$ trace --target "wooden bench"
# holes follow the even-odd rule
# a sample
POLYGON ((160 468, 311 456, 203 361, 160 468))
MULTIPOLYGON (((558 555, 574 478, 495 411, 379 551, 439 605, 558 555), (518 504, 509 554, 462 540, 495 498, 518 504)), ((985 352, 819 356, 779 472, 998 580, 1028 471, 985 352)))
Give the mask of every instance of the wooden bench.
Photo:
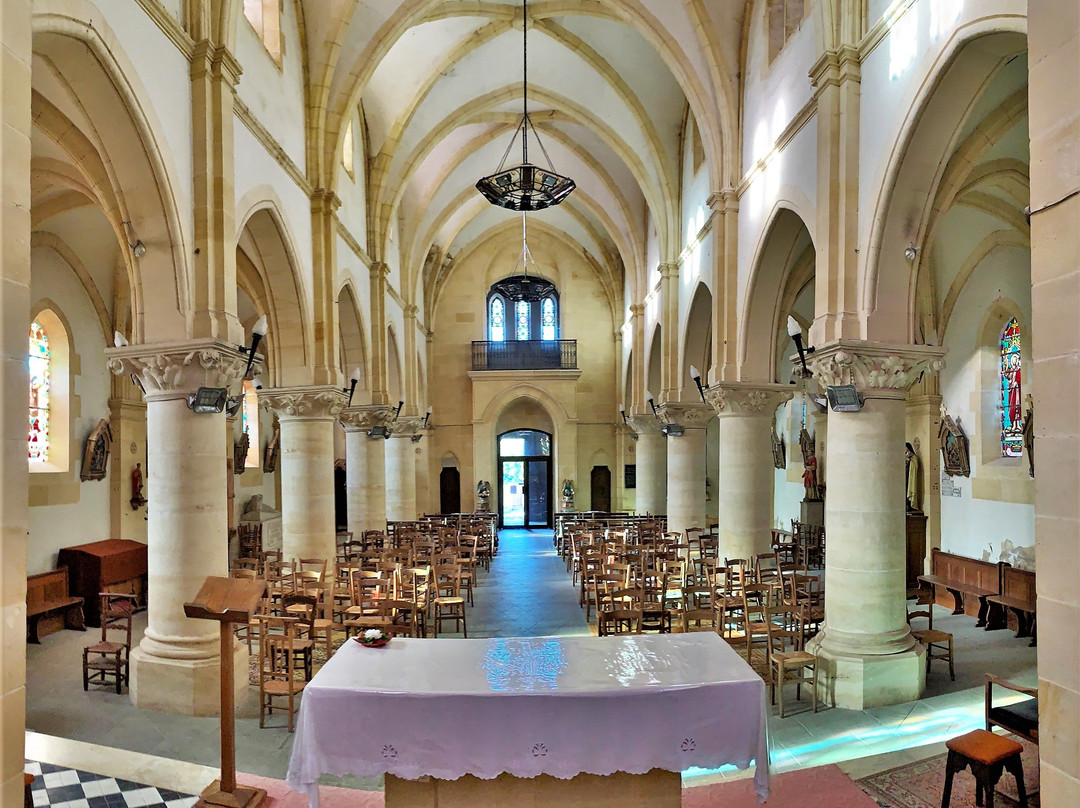
POLYGON ((944 588, 953 598, 953 614, 970 613, 971 605, 965 601, 965 596, 977 599, 976 626, 991 630, 1006 628, 1004 611, 998 608, 991 609, 988 598, 1000 594, 1000 565, 943 552, 936 548, 932 550, 931 574, 917 577, 920 582, 944 588))
POLYGON ((1037 646, 1036 613, 1036 595, 1035 572, 1015 568, 1007 564, 1002 564, 1000 568, 1000 580, 999 593, 988 597, 988 602, 1003 611, 1007 609, 1013 613, 1017 622, 1016 638, 1031 637, 1030 646, 1037 646))
POLYGON ((65 567, 27 577, 27 640, 32 643, 40 643, 40 637, 62 628, 85 631, 82 597, 73 597, 68 594, 68 573, 65 567))

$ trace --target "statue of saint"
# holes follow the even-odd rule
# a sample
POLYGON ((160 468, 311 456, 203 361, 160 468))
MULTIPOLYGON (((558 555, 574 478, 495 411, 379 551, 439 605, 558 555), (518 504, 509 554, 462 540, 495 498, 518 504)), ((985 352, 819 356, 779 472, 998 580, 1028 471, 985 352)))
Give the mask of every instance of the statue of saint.
POLYGON ((136 510, 148 502, 143 495, 143 472, 141 468, 141 463, 136 463, 135 467, 131 471, 131 483, 132 495, 130 501, 133 510, 136 510))
POLYGON ((803 481, 805 492, 804 501, 815 501, 820 499, 817 472, 817 465, 816 456, 812 454, 805 458, 804 463, 803 481))
POLYGON ((919 486, 919 474, 920 462, 911 443, 905 442, 905 459, 906 477, 905 490, 907 506, 907 511, 916 512, 920 510, 921 500, 919 486))
POLYGON ((1033 404, 1031 396, 1028 396, 1027 404, 1028 404, 1023 423, 1023 441, 1024 447, 1029 463, 1029 476, 1033 479, 1035 475, 1034 464, 1034 427, 1033 404))

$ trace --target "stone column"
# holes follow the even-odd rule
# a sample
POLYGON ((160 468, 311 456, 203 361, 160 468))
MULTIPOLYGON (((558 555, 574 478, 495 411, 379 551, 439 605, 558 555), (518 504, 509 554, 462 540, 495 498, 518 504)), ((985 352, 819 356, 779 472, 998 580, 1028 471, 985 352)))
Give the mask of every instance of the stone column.
POLYGON ((368 437, 368 431, 375 427, 387 428, 393 417, 393 409, 385 406, 351 407, 343 410, 340 417, 346 431, 346 477, 348 528, 358 540, 364 530, 384 530, 386 525, 386 474, 385 470, 386 440, 381 437, 368 437))
POLYGON ((340 388, 329 386, 278 388, 260 392, 259 396, 262 406, 276 413, 280 423, 280 460, 283 557, 287 559, 304 557, 334 559, 336 551, 335 500, 334 493, 334 424, 346 401, 346 395, 340 388))
MULTIPOLYGON (((187 400, 200 387, 237 388, 247 360, 233 346, 207 339, 182 343, 139 345, 107 350, 110 370, 117 375, 135 373, 145 388, 147 434, 148 562, 148 625, 142 641, 131 653, 129 696, 136 707, 190 715, 213 715, 219 708, 219 632, 216 623, 186 618, 182 605, 197 593, 207 576, 228 574, 227 464, 224 413, 194 413, 187 400)), ((247 690, 247 649, 235 644, 236 694, 247 690)))
POLYGON ((635 509, 638 514, 653 514, 662 515, 667 513, 667 449, 664 436, 660 433, 661 423, 651 413, 647 415, 638 415, 630 418, 631 426, 638 436, 636 452, 636 486, 635 509))
POLYGON ((27 364, 27 332, 30 307, 31 159, 31 2, 18 0, 0 6, 0 128, 3 146, 0 150, 0 174, 3 178, 0 201, 0 287, 6 327, 3 331, 2 353, 4 372, 0 376, 0 398, 4 448, 0 478, 0 525, 0 562, 4 571, 0 584, 0 729, 2 736, 3 761, 0 776, 0 804, 16 806, 22 801, 25 727, 26 593, 26 560, 28 521, 27 408, 28 373, 27 364))
POLYGON ((684 435, 667 437, 667 522, 669 531, 683 532, 688 527, 705 527, 706 430, 707 423, 714 415, 713 409, 705 405, 668 402, 659 407, 660 414, 666 423, 680 425, 684 430, 684 435))
POLYGON ((1077 664, 1080 653, 1080 556, 1076 550, 1080 524, 1077 467, 1080 450, 1080 416, 1075 397, 1080 387, 1080 333, 1075 324, 1075 312, 1080 310, 1080 199, 1075 191, 1080 185, 1080 61, 1077 0, 1041 0, 1028 7, 1029 97, 1031 129, 1030 190, 1031 224, 1032 339, 1035 448, 1035 534, 1038 571, 1037 606, 1039 617, 1038 669, 1040 705, 1040 795, 1043 805, 1080 805, 1080 675, 1077 664))
POLYGON ((423 419, 418 417, 400 417, 390 425, 391 436, 386 454, 386 478, 387 494, 386 499, 387 521, 408 521, 417 519, 416 488, 416 456, 413 438, 419 434, 423 419))
POLYGON ((925 685, 925 649, 910 636, 905 607, 905 564, 906 558, 904 444, 905 394, 924 372, 937 373, 944 367, 944 349, 930 346, 893 346, 860 341, 841 341, 817 350, 809 367, 822 386, 854 385, 865 400, 860 411, 829 413, 825 514, 826 530, 826 627, 810 644, 818 653, 837 707, 863 709, 919 699, 925 685))
POLYGON ((716 382, 707 392, 708 402, 719 414, 719 468, 717 492, 719 509, 719 558, 750 558, 758 553, 769 552, 773 509, 772 495, 774 470, 771 431, 776 408, 795 394, 790 385, 737 382, 716 382))

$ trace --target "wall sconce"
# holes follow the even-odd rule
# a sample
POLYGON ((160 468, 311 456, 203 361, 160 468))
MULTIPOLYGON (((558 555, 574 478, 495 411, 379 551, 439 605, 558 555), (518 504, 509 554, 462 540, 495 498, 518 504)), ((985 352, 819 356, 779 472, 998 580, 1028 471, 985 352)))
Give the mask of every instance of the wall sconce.
POLYGON ((250 347, 238 346, 239 353, 247 354, 247 364, 242 378, 246 378, 253 365, 256 350, 261 341, 265 336, 268 330, 268 324, 266 316, 262 315, 255 323, 252 328, 250 347))
POLYGON ((342 389, 342 392, 348 394, 348 401, 347 406, 351 406, 355 390, 357 386, 360 375, 360 367, 355 367, 351 378, 349 387, 342 389))
POLYGON ((689 369, 692 380, 694 381, 701 397, 702 401, 707 405, 708 403, 706 399, 702 383, 700 371, 695 366, 691 364, 689 369))
POLYGON ((127 339, 123 334, 118 331, 114 331, 114 346, 117 348, 127 347, 129 345, 129 341, 127 339))
POLYGON ((433 410, 432 406, 429 405, 426 411, 422 426, 422 429, 428 429, 429 420, 433 410))
POLYGON ((801 362, 804 375, 807 377, 811 376, 806 363, 806 355, 814 353, 815 347, 804 347, 801 327, 794 317, 789 315, 787 323, 787 327, 789 335, 794 342, 801 362))
POLYGON ((396 421, 399 416, 404 404, 404 400, 400 400, 395 410, 394 415, 394 421, 396 421))
POLYGON ((645 396, 655 418, 659 421, 663 420, 660 417, 651 392, 645 390, 645 396))
POLYGON ((626 412, 624 407, 620 405, 619 408, 619 412, 622 418, 623 422, 625 426, 629 426, 628 416, 626 412))
POLYGON ((125 221, 124 223, 129 246, 136 259, 141 259, 146 253, 146 247, 143 242, 137 238, 130 221, 125 221))
POLYGON ((905 258, 909 261, 913 261, 917 257, 918 249, 914 245, 910 245, 905 249, 904 254, 905 258))

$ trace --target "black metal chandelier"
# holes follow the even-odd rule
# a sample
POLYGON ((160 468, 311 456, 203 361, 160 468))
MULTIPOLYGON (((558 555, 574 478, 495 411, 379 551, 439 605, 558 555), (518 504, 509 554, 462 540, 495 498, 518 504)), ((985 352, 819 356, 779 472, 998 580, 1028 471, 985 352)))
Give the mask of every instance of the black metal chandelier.
POLYGON ((495 173, 481 178, 475 185, 481 194, 493 204, 513 211, 537 211, 558 205, 577 187, 573 180, 556 172, 527 111, 527 0, 523 0, 523 115, 495 173), (528 159, 528 134, 531 129, 548 165, 549 171, 530 163, 528 159), (504 170, 506 160, 519 134, 522 140, 522 164, 504 170))

